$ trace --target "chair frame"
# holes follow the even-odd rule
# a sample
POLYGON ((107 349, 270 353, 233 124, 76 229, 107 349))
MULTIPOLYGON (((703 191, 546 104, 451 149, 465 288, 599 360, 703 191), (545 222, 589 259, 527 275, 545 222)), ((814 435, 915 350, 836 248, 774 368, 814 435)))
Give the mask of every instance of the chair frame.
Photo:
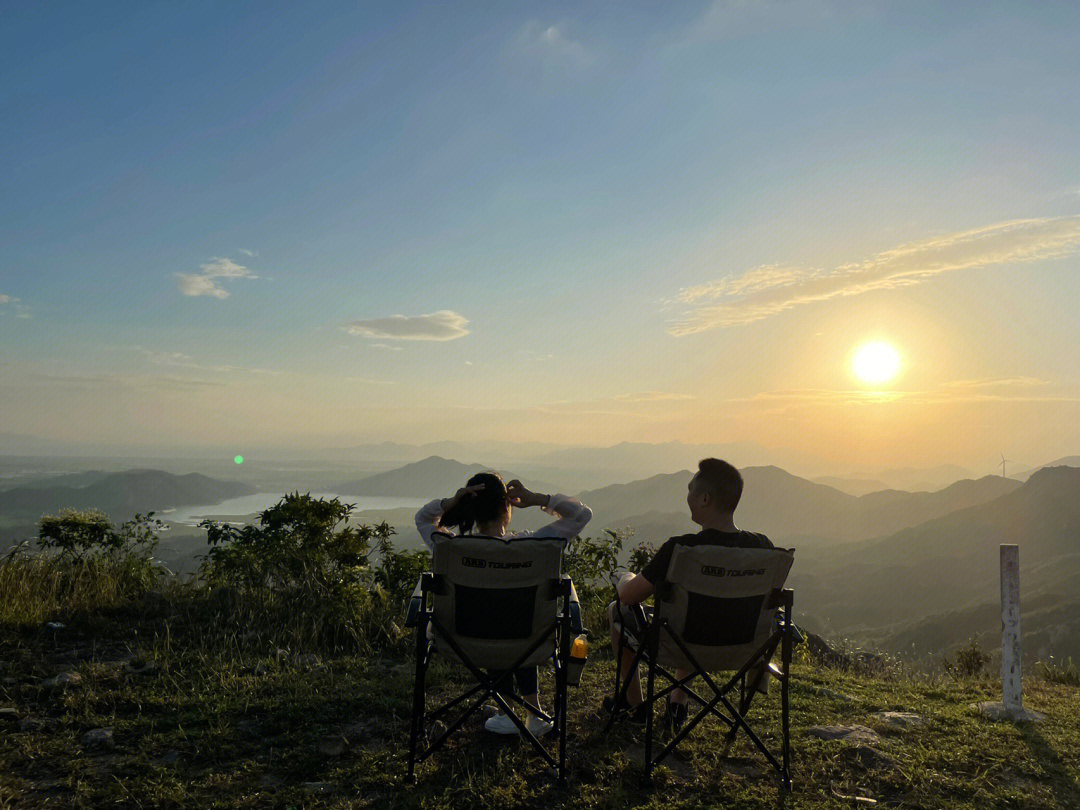
MULTIPOLYGON (((691 732, 707 716, 714 716, 729 727, 721 757, 727 756, 741 728, 778 773, 785 791, 791 791, 790 710, 790 673, 794 635, 792 617, 793 589, 774 589, 764 609, 778 609, 778 620, 772 633, 729 679, 719 686, 701 666, 666 618, 647 619, 640 604, 632 606, 641 627, 645 629, 624 680, 621 675, 621 663, 625 649, 633 649, 626 641, 625 632, 620 632, 615 671, 614 705, 625 707, 629 686, 641 662, 647 666, 647 682, 642 705, 649 707, 646 716, 645 765, 647 782, 651 782, 653 771, 691 732), (781 683, 781 751, 777 757, 747 723, 746 714, 767 670, 781 683), (668 742, 657 755, 653 757, 654 706, 678 687, 702 707, 668 742), (660 639, 665 632, 692 664, 692 672, 680 680, 657 662, 660 639), (699 676, 712 693, 711 697, 703 696, 688 685, 699 676), (779 646, 781 653, 781 668, 769 663, 779 646), (748 684, 748 673, 758 664, 764 664, 752 682, 748 684), (729 696, 737 687, 739 698, 737 707, 729 696), (656 676, 665 680, 667 685, 657 690, 656 676)), ((604 732, 629 713, 629 708, 615 708, 609 717, 604 732)), ((616 609, 625 620, 627 606, 620 604, 616 588, 616 609)))
POLYGON ((445 591, 441 577, 430 572, 421 574, 421 596, 415 640, 415 675, 410 744, 406 780, 410 784, 415 782, 415 766, 436 752, 491 697, 511 719, 521 734, 540 755, 560 782, 564 782, 566 770, 567 668, 573 637, 570 612, 571 580, 565 573, 557 580, 550 581, 551 595, 558 604, 555 617, 542 634, 517 660, 497 677, 491 675, 469 658, 435 618, 429 598, 445 591), (513 685, 513 672, 542 645, 554 641, 555 690, 553 711, 550 715, 527 706, 515 690, 507 695, 517 705, 527 708, 543 720, 553 722, 558 741, 557 759, 550 754, 513 711, 505 696, 495 691, 508 681, 513 685), (427 670, 433 653, 437 652, 434 640, 427 637, 429 624, 475 678, 477 683, 459 695, 428 711, 425 687, 427 670), (437 738, 421 751, 417 748, 428 724, 479 693, 479 695, 437 738))

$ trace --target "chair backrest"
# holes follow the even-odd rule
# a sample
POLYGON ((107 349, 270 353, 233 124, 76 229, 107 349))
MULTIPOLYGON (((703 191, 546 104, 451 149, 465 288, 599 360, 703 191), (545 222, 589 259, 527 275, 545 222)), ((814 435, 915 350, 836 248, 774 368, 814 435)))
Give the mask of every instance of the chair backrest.
MULTIPOLYGON (((677 545, 673 551, 666 579, 659 591, 656 616, 667 620, 669 628, 677 634, 701 666, 708 671, 737 670, 767 641, 774 628, 776 605, 773 597, 782 589, 793 561, 793 551, 784 549, 738 548, 712 545, 677 545)), ((666 665, 690 668, 691 663, 668 635, 662 633, 657 660, 666 665)))
MULTIPOLYGON (((561 562, 564 540, 555 538, 502 541, 483 537, 450 537, 437 534, 433 536, 433 572, 435 576, 433 615, 439 626, 477 666, 487 669, 506 669, 513 665, 552 625, 558 610, 557 586, 561 575, 561 562)), ((542 663, 552 655, 552 645, 544 642, 520 666, 542 663)), ((440 653, 455 657, 450 644, 439 644, 440 653)), ((435 638, 437 643, 441 635, 437 630, 435 638)))

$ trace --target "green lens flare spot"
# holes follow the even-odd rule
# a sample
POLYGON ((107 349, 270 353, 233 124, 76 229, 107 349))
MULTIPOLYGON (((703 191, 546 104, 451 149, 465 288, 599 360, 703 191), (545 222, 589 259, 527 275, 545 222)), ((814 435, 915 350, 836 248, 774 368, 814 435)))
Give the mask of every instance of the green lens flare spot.
POLYGON ((239 465, 244 463, 244 457, 241 455, 235 455, 234 460, 235 464, 239 465))

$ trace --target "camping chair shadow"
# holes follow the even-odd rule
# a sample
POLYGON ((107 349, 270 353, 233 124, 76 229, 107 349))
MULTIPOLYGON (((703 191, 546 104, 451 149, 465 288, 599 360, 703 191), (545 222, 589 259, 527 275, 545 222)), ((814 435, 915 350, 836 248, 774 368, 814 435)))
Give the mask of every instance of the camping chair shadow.
POLYGON ((561 781, 565 778, 566 743, 567 661, 572 641, 571 578, 561 575, 562 540, 532 539, 502 542, 489 538, 435 536, 432 571, 421 575, 416 631, 415 674, 407 781, 415 781, 415 766, 439 750, 489 698, 496 702, 561 781), (541 719, 553 723, 558 745, 557 757, 553 757, 514 712, 510 702, 525 708, 523 698, 511 689, 514 669, 541 664, 551 658, 555 664, 555 690, 551 715, 530 708, 541 719), (432 709, 427 709, 426 674, 432 655, 438 653, 465 666, 476 682, 469 689, 432 709), (426 726, 464 704, 464 708, 428 746, 421 748, 426 726))
MULTIPOLYGON (((625 680, 616 665, 614 706, 626 706, 626 696, 634 673, 642 664, 646 669, 646 683, 643 696, 646 713, 645 766, 648 781, 655 767, 674 751, 703 720, 713 716, 729 728, 720 757, 726 756, 741 729, 778 773, 786 790, 790 790, 790 715, 789 688, 792 647, 797 634, 792 621, 793 590, 783 588, 794 554, 785 549, 748 549, 701 545, 675 547, 666 580, 657 590, 655 614, 649 619, 640 605, 623 607, 616 596, 615 608, 620 626, 644 628, 643 639, 629 643, 626 632, 619 633, 618 663, 628 647, 635 652, 625 680), (780 752, 771 751, 746 718, 755 694, 766 691, 770 677, 780 681, 780 752), (689 712, 683 726, 654 757, 654 706, 678 688, 686 692, 688 708, 697 703, 697 713, 689 712), (713 677, 717 672, 734 672, 725 681, 713 677), (781 666, 769 663, 779 647, 781 666), (681 679, 674 674, 678 668, 690 673, 681 679)), ((610 714, 604 730, 608 730, 629 711, 617 708, 610 714)))

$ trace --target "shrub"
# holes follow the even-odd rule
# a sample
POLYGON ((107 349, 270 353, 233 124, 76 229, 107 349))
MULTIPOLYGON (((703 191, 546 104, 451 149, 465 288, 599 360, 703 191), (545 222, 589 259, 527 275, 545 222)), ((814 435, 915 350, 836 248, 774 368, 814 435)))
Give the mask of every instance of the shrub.
POLYGON ((630 530, 604 530, 602 537, 597 539, 589 537, 575 537, 568 542, 563 557, 563 569, 574 581, 579 588, 606 584, 619 568, 619 557, 626 539, 633 535, 630 530))
POLYGON ((402 635, 397 623, 404 613, 404 601, 420 573, 429 567, 427 552, 396 552, 390 539, 394 532, 390 525, 348 525, 354 507, 335 498, 327 500, 297 493, 286 494, 277 504, 259 515, 258 524, 239 527, 203 520, 211 547, 199 573, 209 590, 214 608, 224 622, 245 627, 247 632, 276 639, 279 643, 334 648, 397 642, 402 635))
POLYGON ((957 650, 955 658, 945 657, 943 664, 946 672, 958 678, 969 677, 975 677, 981 674, 991 657, 980 648, 978 635, 972 637, 968 645, 957 650))

